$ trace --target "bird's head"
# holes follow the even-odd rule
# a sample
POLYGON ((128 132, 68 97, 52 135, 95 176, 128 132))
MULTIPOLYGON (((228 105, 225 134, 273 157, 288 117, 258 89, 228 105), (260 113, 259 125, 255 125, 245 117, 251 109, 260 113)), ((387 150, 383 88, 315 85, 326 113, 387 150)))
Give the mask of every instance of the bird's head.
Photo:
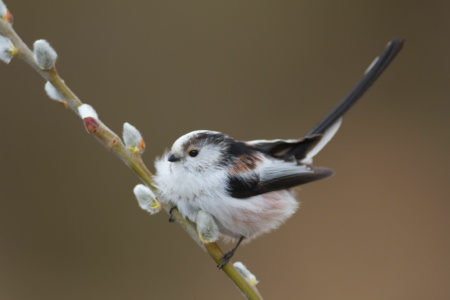
POLYGON ((194 131, 182 136, 176 140, 172 147, 167 159, 171 163, 173 168, 183 168, 191 170, 202 171, 210 169, 217 169, 226 164, 227 160, 225 156, 230 143, 232 142, 232 139, 226 135, 219 132, 202 130, 194 131))

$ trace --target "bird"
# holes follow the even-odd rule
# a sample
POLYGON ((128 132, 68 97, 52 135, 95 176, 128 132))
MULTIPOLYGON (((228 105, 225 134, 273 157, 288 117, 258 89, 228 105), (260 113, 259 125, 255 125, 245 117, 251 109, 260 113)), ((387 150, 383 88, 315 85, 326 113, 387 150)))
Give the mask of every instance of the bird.
POLYGON ((394 38, 366 70, 362 78, 341 102, 302 138, 287 140, 280 139, 268 140, 238 141, 223 133, 209 130, 197 130, 183 135, 174 142, 171 149, 155 160, 155 182, 160 197, 172 205, 171 213, 176 207, 183 217, 195 222, 200 211, 207 213, 213 218, 222 237, 226 240, 236 241, 235 246, 221 257, 219 270, 229 261, 243 240, 248 241, 277 228, 293 215, 299 206, 293 187, 330 177, 334 173, 330 168, 312 165, 313 159, 333 137, 340 127, 343 115, 364 93, 392 61, 402 47, 404 41, 394 38))

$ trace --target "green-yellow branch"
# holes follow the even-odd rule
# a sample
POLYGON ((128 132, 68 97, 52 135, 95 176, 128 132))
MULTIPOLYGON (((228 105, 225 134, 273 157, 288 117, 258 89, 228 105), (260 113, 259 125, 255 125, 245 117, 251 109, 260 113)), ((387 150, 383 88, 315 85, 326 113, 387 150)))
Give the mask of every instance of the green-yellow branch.
MULTIPOLYGON (((54 67, 49 70, 42 70, 37 64, 34 58, 33 53, 17 34, 9 23, 0 18, 0 34, 10 39, 14 46, 18 49, 17 56, 28 64, 36 71, 47 81, 48 81, 59 91, 70 108, 78 115, 78 107, 83 104, 80 100, 70 89, 61 78, 54 67)), ((98 122, 99 127, 96 131, 90 133, 102 144, 109 150, 114 153, 138 175, 141 180, 154 190, 156 190, 153 180, 152 175, 144 163, 139 153, 133 153, 125 146, 117 135, 101 122, 98 122)), ((195 242, 208 252, 217 264, 219 263, 223 253, 216 243, 204 244, 201 242, 194 224, 188 220, 184 219, 176 209, 172 211, 173 219, 188 233, 195 242)), ((232 264, 227 263, 222 269, 227 275, 248 299, 263 299, 257 289, 244 279, 232 264)), ((163 209, 169 214, 170 207, 167 205, 162 205, 163 209)))

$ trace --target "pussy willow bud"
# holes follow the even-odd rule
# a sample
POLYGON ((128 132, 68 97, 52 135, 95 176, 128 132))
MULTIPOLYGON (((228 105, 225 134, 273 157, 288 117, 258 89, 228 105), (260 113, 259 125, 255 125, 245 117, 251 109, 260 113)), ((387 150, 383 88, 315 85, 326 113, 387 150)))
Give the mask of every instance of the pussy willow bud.
POLYGON ((66 101, 65 101, 63 96, 48 80, 45 85, 45 90, 50 99, 54 100, 60 103, 65 107, 67 107, 68 106, 66 101))
POLYGON ((33 47, 34 57, 36 62, 41 69, 45 70, 49 70, 53 68, 56 62, 57 57, 57 53, 55 51, 46 40, 41 39, 34 42, 33 47))
POLYGON ((256 286, 259 282, 253 274, 247 269, 245 265, 240 262, 235 262, 233 265, 239 272, 252 286, 256 286))
POLYGON ((11 25, 13 22, 13 17, 9 10, 8 10, 6 6, 2 0, 0 0, 0 18, 1 18, 6 22, 10 23, 11 25))
POLYGON ((144 210, 145 210, 151 214, 154 214, 160 211, 161 207, 160 203, 159 202, 154 194, 151 190, 151 189, 146 186, 142 184, 137 184, 139 185, 136 185, 133 191, 140 207, 144 210))
POLYGON ((217 240, 219 236, 219 230, 217 225, 212 216, 208 213, 204 211, 200 210, 196 217, 197 231, 199 235, 200 240, 205 244, 214 243, 212 242, 218 241, 217 240))
POLYGON ((145 149, 145 144, 141 135, 139 131, 132 125, 126 122, 125 122, 123 126, 123 136, 124 142, 126 146, 131 152, 136 153, 143 153, 145 149))
POLYGON ((11 41, 11 40, 5 37, 0 35, 0 60, 8 64, 11 60, 17 53, 17 49, 11 41))
POLYGON ((98 133, 100 129, 100 125, 97 113, 96 112, 93 108, 93 107, 88 104, 82 104, 82 105, 78 107, 78 111, 82 119, 86 129, 89 133, 98 133))

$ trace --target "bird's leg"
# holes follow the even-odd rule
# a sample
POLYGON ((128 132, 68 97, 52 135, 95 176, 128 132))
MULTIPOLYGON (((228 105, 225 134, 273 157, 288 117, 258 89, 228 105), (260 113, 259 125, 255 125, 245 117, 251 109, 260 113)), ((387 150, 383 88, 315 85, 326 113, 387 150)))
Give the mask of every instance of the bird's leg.
POLYGON ((226 253, 221 257, 221 261, 220 265, 216 266, 220 269, 227 263, 228 263, 230 259, 231 259, 235 252, 238 247, 244 238, 242 235, 236 244, 230 251, 226 253))
POLYGON ((170 216, 169 218, 169 222, 171 222, 171 223, 175 221, 175 220, 172 214, 173 210, 177 208, 177 206, 175 205, 171 207, 169 211, 170 216))

